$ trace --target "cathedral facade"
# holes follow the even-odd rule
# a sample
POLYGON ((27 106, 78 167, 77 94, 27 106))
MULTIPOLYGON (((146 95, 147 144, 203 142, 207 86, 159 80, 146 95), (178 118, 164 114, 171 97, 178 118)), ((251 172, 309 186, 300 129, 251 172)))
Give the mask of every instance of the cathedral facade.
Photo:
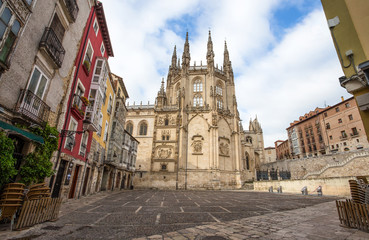
POLYGON ((128 111, 126 125, 126 130, 132 134, 139 142, 136 165, 136 174, 134 181, 134 188, 183 189, 230 189, 241 188, 244 182, 253 180, 260 161, 264 157, 262 130, 257 120, 250 121, 249 131, 243 131, 240 121, 235 92, 235 84, 233 71, 226 43, 224 50, 224 60, 222 69, 215 68, 214 60, 213 43, 209 32, 206 57, 208 65, 190 65, 190 48, 187 32, 181 64, 177 55, 175 46, 165 86, 163 79, 154 105, 127 105, 128 111))

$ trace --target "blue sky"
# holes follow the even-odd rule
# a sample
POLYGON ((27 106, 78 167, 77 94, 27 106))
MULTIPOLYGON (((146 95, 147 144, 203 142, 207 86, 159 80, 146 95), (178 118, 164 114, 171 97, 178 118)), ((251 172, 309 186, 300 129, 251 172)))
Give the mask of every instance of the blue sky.
POLYGON ((224 42, 226 38, 236 80, 236 94, 239 110, 245 129, 247 129, 249 120, 257 115, 264 132, 265 147, 274 145, 274 141, 287 138, 286 129, 295 119, 316 107, 323 107, 325 103, 333 105, 340 101, 340 96, 350 97, 339 84, 338 77, 343 76, 334 48, 321 4, 319 0, 178 0, 174 1, 170 0, 103 0, 104 7, 115 56, 109 60, 111 69, 116 74, 123 77, 130 97, 130 105, 134 102, 153 103, 160 86, 161 78, 166 77, 174 45, 177 45, 177 56, 181 57, 186 31, 189 31, 191 63, 195 61, 199 64, 201 60, 206 63, 206 49, 208 30, 212 32, 216 64, 222 65, 224 42))

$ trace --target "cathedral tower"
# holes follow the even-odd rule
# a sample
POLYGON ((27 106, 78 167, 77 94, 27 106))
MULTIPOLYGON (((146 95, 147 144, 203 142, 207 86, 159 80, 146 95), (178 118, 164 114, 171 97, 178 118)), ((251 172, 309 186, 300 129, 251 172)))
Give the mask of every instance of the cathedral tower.
POLYGON ((154 126, 148 126, 147 135, 141 136, 133 130, 133 136, 140 141, 137 160, 139 166, 140 178, 135 178, 135 187, 148 187, 166 189, 213 189, 240 188, 245 178, 245 171, 249 171, 248 176, 252 173, 245 167, 246 163, 243 154, 241 139, 245 134, 240 129, 240 120, 237 105, 232 67, 226 42, 224 48, 223 69, 219 69, 214 63, 213 41, 209 30, 206 55, 207 65, 191 65, 189 37, 187 32, 183 52, 181 65, 174 46, 171 64, 167 76, 165 90, 163 79, 154 106, 129 106, 127 121, 140 128, 140 123, 144 121, 147 125, 150 121, 154 126))

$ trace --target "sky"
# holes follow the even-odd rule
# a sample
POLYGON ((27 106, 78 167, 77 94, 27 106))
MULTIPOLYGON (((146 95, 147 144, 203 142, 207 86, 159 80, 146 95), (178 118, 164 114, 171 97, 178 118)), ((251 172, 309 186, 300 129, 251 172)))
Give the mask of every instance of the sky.
POLYGON ((263 130, 265 147, 274 146, 275 140, 287 140, 286 127, 300 116, 318 107, 331 106, 341 101, 342 95, 345 99, 351 97, 340 85, 338 80, 343 74, 334 48, 320 0, 174 0, 102 0, 114 53, 114 57, 109 59, 110 70, 123 78, 129 95, 129 104, 141 104, 153 103, 160 86, 162 77, 166 78, 174 46, 177 45, 177 57, 181 57, 187 30, 189 34, 191 65, 202 62, 206 65, 206 58, 208 31, 211 30, 215 56, 215 63, 222 67, 223 61, 224 43, 226 39, 235 77, 236 95, 238 108, 244 129, 248 129, 250 119, 257 118, 263 130))

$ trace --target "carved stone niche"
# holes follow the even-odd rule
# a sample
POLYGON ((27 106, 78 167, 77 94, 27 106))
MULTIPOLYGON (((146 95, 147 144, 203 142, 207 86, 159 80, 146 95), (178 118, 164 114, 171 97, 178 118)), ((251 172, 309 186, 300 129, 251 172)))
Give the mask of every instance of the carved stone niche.
POLYGON ((218 142, 219 140, 219 155, 225 157, 229 157, 230 155, 230 140, 228 138, 224 137, 219 137, 218 142))
POLYGON ((194 135, 191 139, 192 141, 191 145, 192 149, 192 155, 201 155, 203 154, 203 150, 202 148, 204 139, 201 135, 197 134, 198 135, 194 135))

